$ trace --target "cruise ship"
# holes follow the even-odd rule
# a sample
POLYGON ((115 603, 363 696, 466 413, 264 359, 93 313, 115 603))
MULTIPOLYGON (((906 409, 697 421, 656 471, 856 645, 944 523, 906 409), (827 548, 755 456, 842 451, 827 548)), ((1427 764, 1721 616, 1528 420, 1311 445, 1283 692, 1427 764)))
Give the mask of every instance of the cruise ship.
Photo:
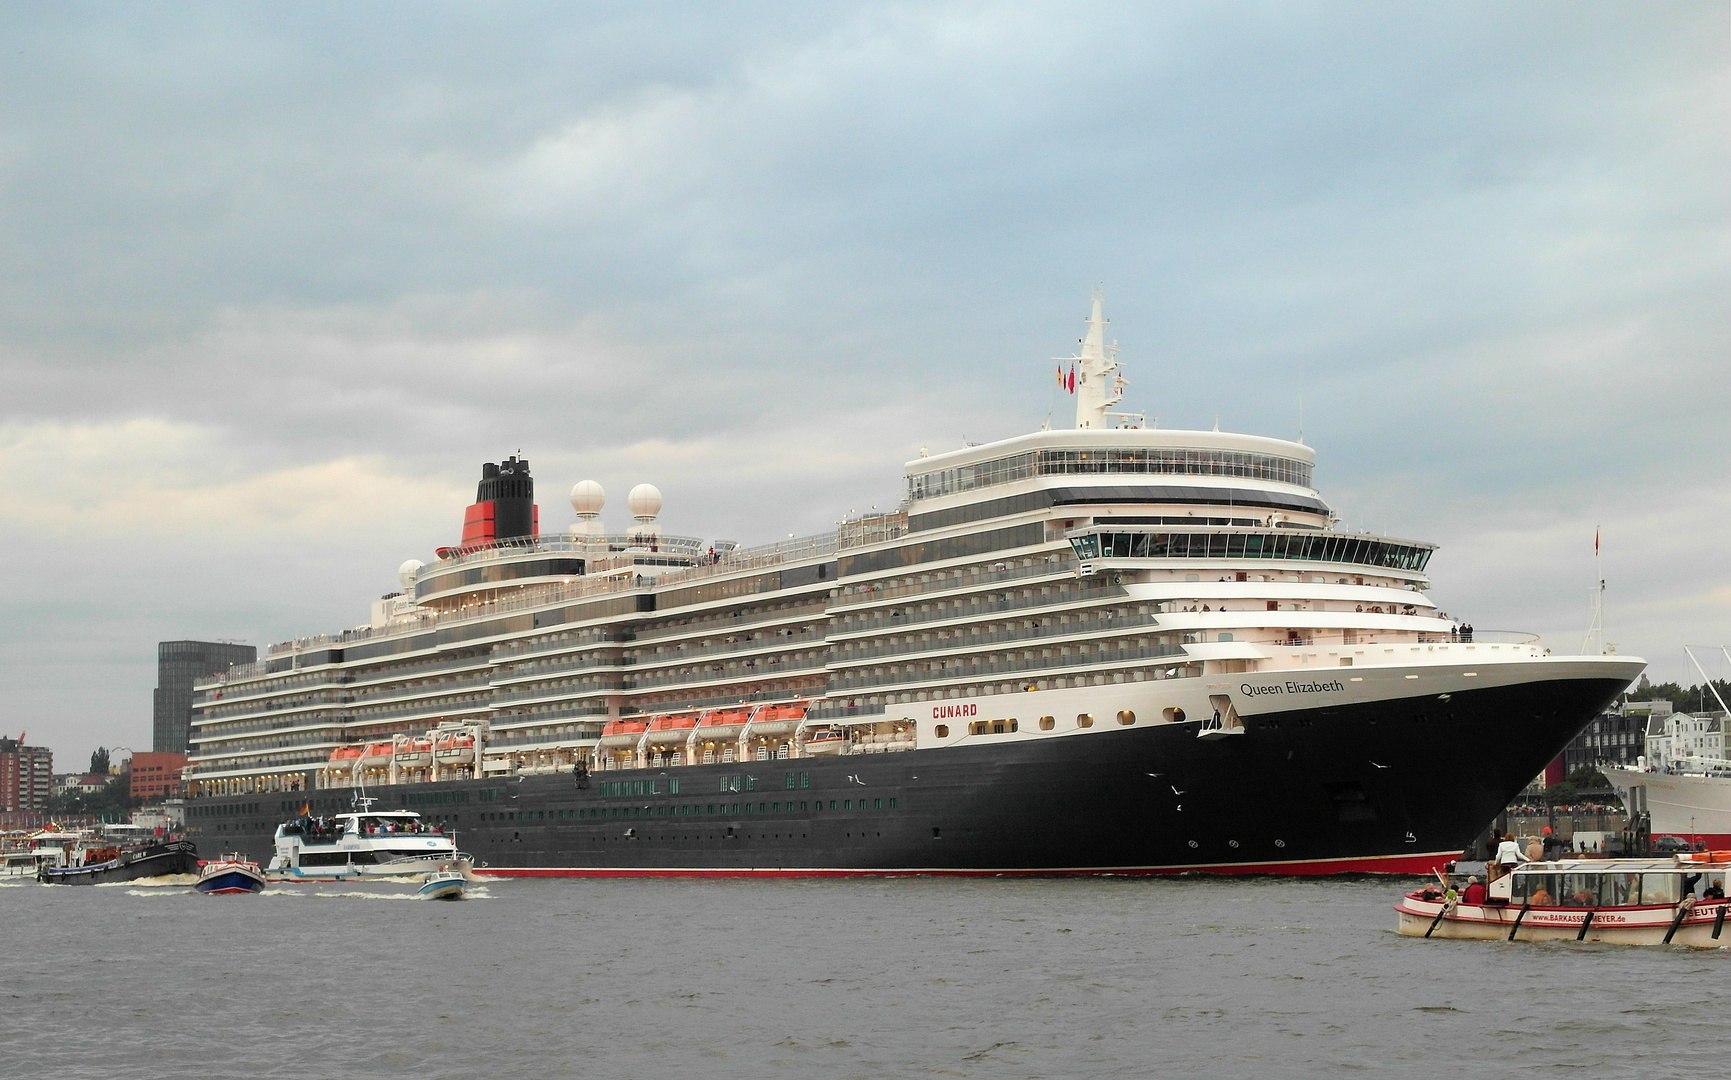
POLYGON ((1431 544, 1346 530, 1313 484, 1314 450, 1301 442, 1215 431, 1164 430, 1118 408, 1126 384, 1096 296, 1084 337, 1056 374, 1076 405, 1076 424, 908 461, 904 497, 895 511, 850 517, 831 532, 755 547, 662 533, 660 492, 646 483, 629 492, 630 528, 610 533, 600 484, 576 482, 569 528, 543 534, 528 460, 487 463, 457 542, 399 568, 401 590, 374 602, 367 626, 287 642, 196 690, 187 823, 197 841, 267 860, 278 823, 298 813, 333 814, 370 797, 453 831, 482 874, 509 875, 1099 874, 1425 872, 1452 859, 1644 665, 1627 657, 1554 655, 1531 636, 1461 634, 1430 597, 1431 544))

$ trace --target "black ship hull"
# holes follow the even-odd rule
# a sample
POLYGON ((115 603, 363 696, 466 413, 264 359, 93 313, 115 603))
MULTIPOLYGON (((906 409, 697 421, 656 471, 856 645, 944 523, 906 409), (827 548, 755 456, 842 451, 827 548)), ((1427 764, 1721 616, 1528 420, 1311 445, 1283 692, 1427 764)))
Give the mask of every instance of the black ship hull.
MULTIPOLYGON (((373 788, 381 808, 406 808, 451 825, 482 875, 1134 874, 1187 872, 1324 874, 1358 872, 1422 873, 1454 858, 1626 683, 1585 677, 1245 717, 1243 733, 1202 738, 1195 722, 973 746, 599 773, 580 780, 569 773, 373 788)), ((354 792, 333 790, 196 800, 188 831, 262 862, 271 857, 274 826, 311 800, 316 814, 346 809, 354 792)))
POLYGON ((48 884, 102 884, 178 874, 192 874, 198 871, 196 847, 192 842, 184 840, 152 845, 137 851, 124 853, 115 859, 87 866, 63 868, 45 868, 38 878, 48 884))

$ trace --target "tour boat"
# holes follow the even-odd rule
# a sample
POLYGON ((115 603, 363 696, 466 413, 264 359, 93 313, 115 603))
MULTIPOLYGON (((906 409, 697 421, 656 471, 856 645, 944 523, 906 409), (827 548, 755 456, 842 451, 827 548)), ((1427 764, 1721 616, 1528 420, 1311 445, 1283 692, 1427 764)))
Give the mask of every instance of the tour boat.
POLYGON ((456 850, 454 838, 441 825, 425 823, 418 813, 404 810, 383 812, 373 811, 370 798, 357 800, 359 811, 318 818, 306 813, 277 827, 274 855, 264 873, 268 881, 326 881, 411 876, 469 865, 468 858, 456 850))
POLYGON ((195 890, 206 895, 255 894, 265 889, 266 882, 259 865, 239 853, 226 853, 219 859, 204 863, 201 867, 198 881, 194 885, 195 890))
POLYGON ((1396 906, 1399 933, 1407 936, 1514 941, 1586 941, 1636 945, 1675 944, 1702 947, 1731 946, 1731 937, 1723 937, 1727 910, 1724 887, 1731 874, 1731 850, 1677 855, 1673 858, 1581 859, 1525 863, 1490 883, 1477 904, 1432 886, 1408 892, 1396 906))

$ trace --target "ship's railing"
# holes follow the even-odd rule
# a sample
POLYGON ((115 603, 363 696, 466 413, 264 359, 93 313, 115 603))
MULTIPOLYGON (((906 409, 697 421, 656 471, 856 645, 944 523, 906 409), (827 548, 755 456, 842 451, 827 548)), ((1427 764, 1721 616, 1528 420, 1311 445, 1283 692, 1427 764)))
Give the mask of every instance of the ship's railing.
POLYGON ((958 573, 954 571, 929 571, 932 580, 885 588, 868 585, 844 587, 837 595, 834 607, 838 608, 872 604, 876 602, 920 594, 963 590, 1030 578, 1074 575, 1077 565, 1073 558, 1064 557, 1050 562, 1040 561, 1031 566, 1020 566, 1013 569, 988 570, 977 573, 958 573))
POLYGON ((423 574, 441 573, 454 568, 530 553, 553 553, 587 555, 601 559, 631 551, 653 547, 664 553, 693 558, 704 550, 704 541, 698 538, 672 535, 637 537, 626 534, 612 534, 594 537, 578 537, 563 532, 530 537, 515 537, 463 546, 424 567, 423 574))
POLYGON ((1102 634, 1158 626, 1158 620, 1152 616, 1127 616, 1107 619, 1091 619, 1076 623, 1049 623, 1032 630, 999 631, 995 633, 942 638, 910 644, 881 646, 856 650, 837 649, 830 658, 831 663, 846 663, 889 656, 915 655, 937 651, 964 651, 986 646, 1035 641, 1057 637, 1102 634))
POLYGON ((989 676, 1022 674, 1059 668, 1088 667, 1142 660, 1185 656, 1185 650, 1179 646, 1151 646, 1143 648, 965 666, 932 671, 898 672, 877 676, 832 679, 827 692, 835 694, 895 685, 944 681, 959 682, 989 676))
POLYGON ((810 617, 825 617, 828 609, 828 598, 821 598, 813 602, 792 607, 769 610, 754 618, 736 619, 731 617, 677 624, 660 631, 639 633, 632 641, 638 645, 682 637, 694 637, 710 634, 735 634, 768 624, 796 621, 810 617))
POLYGON ((830 621, 829 636, 836 637, 848 635, 890 632, 906 627, 942 621, 965 621, 1005 612, 1091 603, 1104 599, 1128 596, 1127 590, 1100 578, 1085 578, 1077 590, 1060 592, 1056 595, 979 603, 960 608, 945 608, 917 616, 881 615, 871 619, 856 619, 850 622, 830 621))

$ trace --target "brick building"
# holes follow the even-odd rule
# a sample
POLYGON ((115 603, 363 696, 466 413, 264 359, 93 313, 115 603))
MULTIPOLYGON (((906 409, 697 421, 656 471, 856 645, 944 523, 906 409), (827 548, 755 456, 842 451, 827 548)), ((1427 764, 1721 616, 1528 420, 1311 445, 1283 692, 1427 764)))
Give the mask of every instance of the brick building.
POLYGON ((47 747, 24 746, 20 739, 0 736, 0 812, 46 812, 53 785, 52 752, 47 747))
POLYGON ((181 753, 161 752, 134 752, 130 764, 130 791, 133 798, 156 799, 181 794, 181 774, 187 762, 187 755, 181 753))

